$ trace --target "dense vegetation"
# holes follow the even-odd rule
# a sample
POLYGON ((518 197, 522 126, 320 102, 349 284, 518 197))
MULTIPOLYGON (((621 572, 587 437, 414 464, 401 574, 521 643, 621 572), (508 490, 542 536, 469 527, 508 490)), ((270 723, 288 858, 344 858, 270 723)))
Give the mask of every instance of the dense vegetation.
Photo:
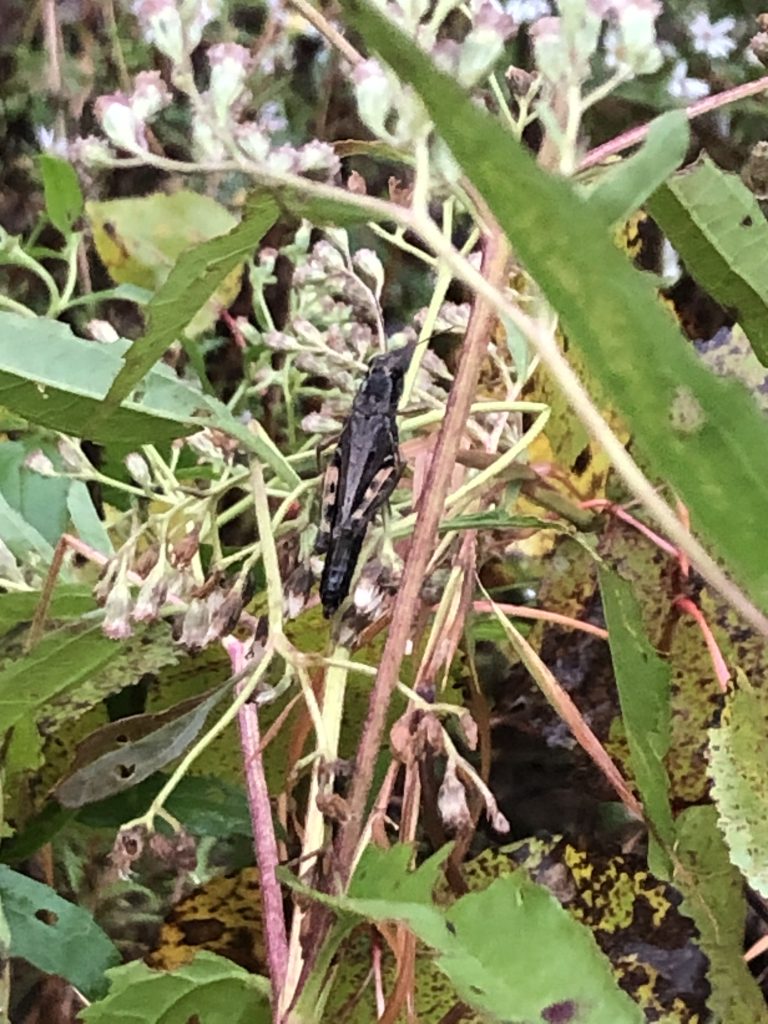
POLYGON ((768 422, 768 320, 765 109, 768 17, 651 0, 486 0, 403 4, 340 0, 337 6, 239 0, 43 0, 35 6, 2 0, 0 51, 0 717, 2 752, 0 859, 0 1015, 16 1024, 177 1024, 513 1021, 517 1024, 760 1024, 766 1007, 768 659, 768 422), (354 398, 383 364, 370 360, 406 346, 413 353, 379 396, 382 421, 354 398), (356 574, 330 597, 322 561, 342 555, 356 574))

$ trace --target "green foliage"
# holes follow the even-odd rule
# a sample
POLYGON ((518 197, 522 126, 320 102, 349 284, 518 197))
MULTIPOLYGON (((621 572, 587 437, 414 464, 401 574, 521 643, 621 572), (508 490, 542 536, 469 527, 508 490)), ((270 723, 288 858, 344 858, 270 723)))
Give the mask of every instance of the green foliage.
POLYGON ((65 324, 42 318, 30 318, 7 312, 0 312, 0 386, 5 406, 31 422, 55 430, 101 442, 133 446, 149 443, 162 443, 217 421, 224 430, 231 421, 223 407, 213 399, 205 397, 161 366, 147 375, 140 401, 128 400, 106 417, 102 417, 102 401, 119 369, 127 343, 117 341, 109 345, 99 345, 77 338, 65 324))
MULTIPOLYGON (((67 693, 98 672, 121 654, 120 646, 103 635, 99 624, 75 630, 65 627, 48 635, 25 657, 9 664, 0 673, 0 710, 4 727, 8 729, 33 723, 40 712, 48 707, 53 699, 67 693)), ((10 761, 17 768, 39 764, 40 748, 40 737, 29 732, 22 742, 18 731, 14 735, 10 750, 10 761)))
POLYGON ((610 167, 600 176, 588 193, 589 208, 609 226, 622 223, 643 205, 649 197, 682 164, 688 145, 688 128, 686 115, 681 111, 670 111, 651 122, 646 139, 638 152, 610 167))
POLYGON ((746 909, 739 874, 729 862, 727 848, 717 827, 717 813, 714 807, 689 807, 676 820, 677 843, 675 851, 678 865, 674 882, 684 896, 682 911, 693 919, 701 935, 701 945, 710 962, 709 978, 711 989, 708 1005, 716 1019, 733 1024, 765 1024, 768 1018, 765 1002, 742 956, 742 948, 746 909))
MULTIPOLYGON (((241 222, 230 228, 227 234, 210 237, 201 244, 194 244, 180 253, 168 277, 158 289, 147 308, 148 332, 132 346, 125 358, 125 364, 112 384, 104 405, 105 412, 116 407, 145 375, 172 342, 180 338, 188 324, 230 276, 256 248, 277 217, 277 207, 270 198, 256 195, 251 198, 241 222)), ((145 199, 119 202, 133 204, 123 220, 118 222, 118 232, 123 222, 127 228, 137 222, 143 225, 147 213, 159 206, 166 209, 174 199, 178 207, 178 194, 174 196, 152 196, 145 199), (135 208, 137 203, 142 205, 140 211, 135 208)), ((187 207, 190 200, 202 201, 205 197, 186 194, 185 209, 173 212, 179 219, 170 235, 175 244, 185 240, 178 230, 179 224, 192 224, 198 229, 198 217, 190 214, 187 207)), ((99 205, 99 214, 113 221, 115 203, 99 205)))
MULTIPOLYGON (((92 999, 83 1024, 211 1024, 272 1019, 264 940, 266 881, 251 864, 253 827, 275 830, 285 887, 298 889, 290 958, 318 957, 291 1020, 367 1024, 396 1012, 422 1020, 701 1024, 707 1013, 728 1024, 766 1021, 764 999, 743 963, 744 879, 765 893, 760 765, 767 732, 765 646, 669 549, 605 510, 601 498, 622 501, 606 455, 572 411, 573 389, 559 386, 506 317, 490 334, 476 390, 499 411, 472 412, 461 439, 428 437, 455 400, 470 277, 430 244, 439 231, 486 273, 505 230, 515 265, 506 295, 553 337, 621 444, 631 443, 669 499, 679 494, 715 555, 758 602, 768 606, 768 563, 761 539, 768 491, 765 378, 740 326, 687 346, 655 293, 657 264, 661 237, 640 207, 647 202, 696 279, 736 312, 761 359, 768 352, 758 251, 767 231, 756 199, 706 160, 669 179, 701 139, 689 111, 669 111, 652 122, 638 152, 580 174, 581 141, 625 129, 628 100, 663 111, 675 86, 680 97, 754 72, 722 57, 739 31, 675 3, 656 26, 653 5, 616 6, 607 33, 594 4, 563 5, 557 34, 538 29, 513 40, 505 17, 421 1, 383 15, 364 0, 343 0, 346 31, 365 56, 390 60, 394 74, 365 60, 339 90, 339 65, 300 19, 270 19, 257 41, 261 11, 235 0, 205 25, 212 5, 180 4, 181 37, 147 5, 108 7, 38 26, 38 11, 10 18, 0 57, 14 67, 0 90, 0 429, 0 729, 3 747, 1 860, 19 867, 48 843, 56 882, 73 903, 8 868, 0 876, 0 954, 20 957, 13 984, 58 972, 92 999), (317 441, 345 415, 366 361, 413 322, 428 340, 408 375, 404 479, 393 500, 394 529, 371 529, 355 605, 343 619, 323 620, 313 597, 317 441), (450 509, 431 544, 412 650, 398 670, 401 686, 381 716, 403 771, 386 748, 360 749, 374 675, 383 658, 408 535, 429 501, 430 461, 456 457, 450 509), (250 711, 258 716, 266 795, 230 721, 189 766, 181 759, 226 698, 237 647, 230 633, 267 656, 250 711), (330 837, 348 824, 344 785, 355 756, 374 769, 363 836, 394 842, 393 799, 404 775, 402 829, 415 845, 369 846, 341 896, 330 837), (564 690, 603 743, 643 802, 650 830, 628 817, 561 719, 564 690), (470 615, 478 579, 501 601, 527 606, 541 618, 525 625, 526 664, 552 672, 542 695, 495 620, 470 615), (60 158, 59 114, 32 93, 57 48, 68 135, 72 163, 60 158), (697 602, 740 685, 722 701, 691 601, 697 602), (498 836, 467 824, 484 805, 493 820, 491 789, 521 842, 498 850, 498 836), (316 919, 305 897, 327 904, 336 920, 322 944, 304 941, 316 919), (42 638, 23 648, 45 582, 53 587, 42 638), (580 838, 531 839, 530 804, 550 812, 546 828, 580 838), (533 409, 550 418, 528 449, 517 441, 533 409), (54 580, 46 575, 63 532, 77 536, 54 580), (126 820, 147 821, 150 806, 160 831, 115 835, 126 820), (538 120, 545 131, 537 165, 524 145, 538 120), (84 439, 80 468, 66 456, 67 434, 84 439), (87 585, 106 558, 97 606, 87 585), (649 87, 624 78, 661 66, 649 87), (316 123, 336 144, 303 139, 316 123), (346 139, 361 119, 374 139, 346 139), (313 892, 295 881, 311 863, 313 892)), ((729 167, 745 154, 740 111, 727 141, 729 167)))
POLYGON ((141 962, 134 962, 108 971, 111 992, 103 999, 80 1013, 84 1024, 186 1024, 195 1017, 203 1024, 267 1024, 272 1018, 269 1003, 269 986, 267 981, 238 967, 229 961, 210 953, 199 953, 191 962, 170 973, 154 971, 141 962))
POLYGON ((610 638, 611 652, 634 779, 643 802, 645 812, 655 831, 654 842, 661 842, 663 850, 656 845, 652 851, 651 868, 658 877, 670 877, 671 868, 668 856, 674 841, 674 828, 669 798, 669 781, 664 761, 670 746, 670 667, 657 655, 646 636, 640 608, 629 583, 604 568, 600 573, 600 589, 610 638))
MULTIPOLYGON (((96 607, 91 588, 81 584, 61 584, 54 590, 49 609, 50 618, 59 620, 76 619, 92 611, 96 607)), ((0 635, 18 624, 31 621, 42 597, 39 591, 21 592, 0 594, 0 635)))
POLYGON ((693 523, 719 551, 758 603, 768 608, 768 561, 756 555, 752 537, 759 535, 768 499, 768 426, 740 386, 716 379, 701 366, 642 276, 611 245, 586 205, 576 200, 570 186, 538 169, 533 159, 496 120, 478 109, 450 77, 437 71, 417 46, 363 0, 344 5, 350 21, 402 78, 417 90, 433 120, 467 175, 483 195, 528 270, 558 313, 570 342, 581 350, 591 374, 600 381, 620 412, 648 464, 674 487, 689 507, 693 523), (690 395, 696 415, 681 423, 675 414, 682 398, 690 395), (552 210, 558 210, 558 231, 551 231, 552 210), (595 269, 599 268, 600 287, 594 287, 595 269))
POLYGON ((704 154, 696 164, 670 179, 655 193, 650 202, 650 209, 696 280, 725 307, 733 308, 761 363, 768 366, 768 336, 766 311, 768 304, 768 287, 765 282, 761 255, 768 243, 768 226, 757 199, 735 174, 723 172, 704 154))
POLYGON ((195 697, 161 714, 138 716, 110 724, 91 734, 79 749, 75 770, 56 787, 56 797, 63 806, 73 808, 104 799, 133 787, 184 753, 201 730, 209 713, 231 689, 227 684, 208 694, 206 699, 195 697))
MULTIPOLYGON (((69 516, 68 509, 69 481, 65 479, 44 477, 30 470, 23 463, 35 446, 33 442, 7 441, 0 446, 0 490, 5 501, 15 510, 28 526, 35 530, 52 548, 61 534, 65 532, 69 516)), ((8 543, 13 551, 16 545, 8 543)), ((20 554, 26 554, 23 546, 20 554)))
POLYGON ((10 931, 10 951, 12 956, 23 958, 43 971, 63 977, 90 998, 97 998, 106 988, 104 972, 120 960, 117 949, 87 911, 64 899, 49 887, 0 864, 0 898, 6 923, 10 931))
POLYGON ((346 898, 323 898, 323 902, 343 912, 375 921, 402 921, 437 954, 436 962, 464 1001, 499 1020, 508 1019, 511 1006, 521 1024, 538 1024, 568 1011, 573 1019, 589 1024, 638 1024, 644 1019, 640 1010, 616 985, 608 965, 588 931, 571 918, 546 890, 530 882, 522 873, 498 879, 482 891, 463 896, 445 910, 432 903, 431 896, 440 864, 447 851, 435 856, 408 875, 405 870, 409 853, 407 848, 384 851, 368 847, 346 898), (527 936, 524 944, 504 943, 499 937, 508 933, 527 936), (560 951, 555 961, 550 954, 552 948, 560 951))
POLYGON ((768 702, 764 688, 752 684, 740 670, 736 686, 726 699, 725 709, 718 725, 709 730, 709 772, 713 782, 713 796, 718 812, 718 822, 726 841, 732 863, 739 868, 751 886, 763 895, 768 893, 768 848, 766 841, 766 809, 768 797, 764 767, 765 742, 768 735, 768 702))
POLYGON ((84 208, 84 200, 76 172, 69 162, 48 154, 44 154, 39 157, 43 181, 46 207, 46 211, 53 225, 65 236, 72 231, 84 208))

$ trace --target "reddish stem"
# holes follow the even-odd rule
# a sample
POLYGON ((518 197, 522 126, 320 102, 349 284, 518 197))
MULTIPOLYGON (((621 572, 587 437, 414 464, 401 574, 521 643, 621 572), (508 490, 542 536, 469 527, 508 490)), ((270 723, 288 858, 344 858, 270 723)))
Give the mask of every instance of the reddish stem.
MULTIPOLYGON (((732 88, 716 95, 703 98, 687 107, 685 113, 690 121, 712 111, 761 93, 768 90, 768 75, 732 88)), ((579 164, 578 170, 582 171, 599 164, 609 157, 619 154, 629 148, 642 142, 647 136, 651 122, 638 126, 591 150, 579 164)))
MULTIPOLYGON (((272 811, 260 747, 260 734, 257 709, 253 703, 246 703, 237 714, 255 853, 260 875, 260 886, 264 911, 265 942, 272 990, 271 996, 273 1009, 276 1015, 280 994, 284 986, 288 960, 288 946, 281 889, 276 874, 279 863, 277 845, 273 824, 272 811)), ((229 635, 222 641, 231 661, 233 673, 241 672, 245 666, 244 644, 229 635)))
POLYGON ((675 599, 674 605, 694 619, 702 633, 707 647, 720 688, 723 693, 727 692, 731 674, 709 625, 700 608, 688 597, 680 596, 675 599))

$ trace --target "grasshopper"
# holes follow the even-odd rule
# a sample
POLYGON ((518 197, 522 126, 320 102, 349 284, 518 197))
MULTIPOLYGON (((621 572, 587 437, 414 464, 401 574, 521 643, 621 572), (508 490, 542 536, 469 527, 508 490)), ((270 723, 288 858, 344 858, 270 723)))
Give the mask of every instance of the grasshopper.
POLYGON ((396 350, 373 358, 357 393, 324 478, 321 522, 315 550, 326 555, 320 586, 320 594, 325 618, 333 615, 348 594, 367 529, 375 514, 391 495, 402 473, 396 417, 405 375, 416 344, 411 343, 396 350))

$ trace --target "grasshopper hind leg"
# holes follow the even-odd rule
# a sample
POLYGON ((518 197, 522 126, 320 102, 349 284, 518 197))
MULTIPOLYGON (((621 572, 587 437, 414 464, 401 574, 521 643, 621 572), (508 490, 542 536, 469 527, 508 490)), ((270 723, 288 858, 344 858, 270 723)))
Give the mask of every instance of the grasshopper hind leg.
POLYGON ((318 533, 315 543, 315 553, 324 554, 329 550, 334 523, 337 504, 341 462, 340 456, 337 448, 325 472, 323 485, 321 519, 318 533))

